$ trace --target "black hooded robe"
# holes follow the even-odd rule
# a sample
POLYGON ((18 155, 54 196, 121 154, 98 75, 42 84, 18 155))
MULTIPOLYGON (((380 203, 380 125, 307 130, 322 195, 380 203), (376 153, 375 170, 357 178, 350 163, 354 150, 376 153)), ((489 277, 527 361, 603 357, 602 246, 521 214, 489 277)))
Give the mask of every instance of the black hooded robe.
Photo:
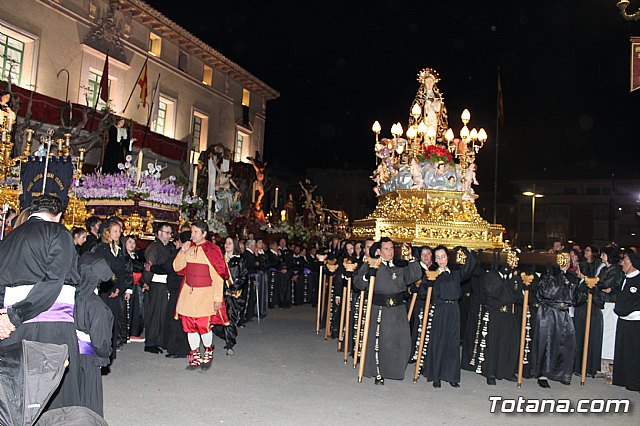
POLYGON ((76 327, 79 332, 78 341, 80 356, 80 373, 79 377, 82 405, 103 416, 103 393, 101 369, 109 364, 109 359, 112 349, 112 342, 113 316, 110 310, 94 292, 102 281, 106 281, 112 276, 112 272, 105 260, 94 253, 87 253, 81 257, 79 264, 81 279, 76 291, 76 308, 75 321, 76 327), (91 341, 82 340, 80 335, 88 335, 91 341))
POLYGON ((548 273, 541 278, 537 292, 537 298, 539 302, 535 324, 532 345, 531 374, 533 378, 545 377, 551 380, 570 382, 573 371, 576 341, 574 325, 568 309, 572 306, 579 279, 572 271, 555 274, 548 273))
POLYGON ((0 342, 0 347, 14 344, 26 340, 44 343, 67 344, 69 365, 63 376, 62 382, 49 401, 47 410, 67 406, 79 405, 81 401, 78 380, 78 350, 75 326, 72 319, 68 321, 42 322, 28 322, 51 308, 62 293, 64 288, 75 287, 79 280, 77 265, 77 255, 71 235, 62 224, 46 221, 34 216, 7 235, 0 245, 0 305, 6 306, 8 287, 19 287, 33 284, 33 288, 23 300, 14 304, 8 311, 9 318, 16 329, 10 337, 0 342))

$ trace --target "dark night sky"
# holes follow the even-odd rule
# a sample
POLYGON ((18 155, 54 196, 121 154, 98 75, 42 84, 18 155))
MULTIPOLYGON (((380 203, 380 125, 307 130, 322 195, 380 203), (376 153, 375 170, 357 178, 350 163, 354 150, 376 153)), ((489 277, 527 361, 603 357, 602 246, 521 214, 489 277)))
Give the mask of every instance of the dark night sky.
POLYGON ((506 127, 501 132, 500 153, 501 181, 568 163, 591 159, 637 161, 638 141, 637 130, 640 92, 629 93, 629 35, 640 35, 640 22, 626 22, 619 16, 615 0, 514 1, 440 0, 350 1, 346 0, 302 1, 278 0, 194 1, 150 0, 153 6, 282 93, 280 98, 267 104, 266 160, 295 165, 301 172, 307 167, 346 167, 359 164, 373 169, 371 123, 377 119, 382 123, 384 136, 389 136, 391 123, 399 121, 406 127, 409 108, 419 84, 415 79, 418 70, 429 65, 443 76, 439 86, 444 94, 451 126, 457 131, 461 125, 459 114, 466 107, 472 111, 472 127, 485 127, 490 139, 479 157, 479 175, 484 190, 490 190, 494 165, 497 65, 501 65, 506 127))

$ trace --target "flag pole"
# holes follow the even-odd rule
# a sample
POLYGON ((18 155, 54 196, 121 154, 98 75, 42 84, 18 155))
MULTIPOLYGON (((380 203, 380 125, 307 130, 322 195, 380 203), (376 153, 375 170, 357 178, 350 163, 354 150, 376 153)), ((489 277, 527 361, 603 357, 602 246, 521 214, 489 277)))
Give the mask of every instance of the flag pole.
POLYGON ((104 74, 105 68, 107 71, 107 87, 108 85, 108 66, 109 52, 108 50, 105 59, 105 65, 103 68, 103 74, 101 77, 100 83, 98 89, 96 100, 94 106, 93 112, 89 126, 88 130, 91 134, 96 112, 97 114, 97 106, 101 98, 102 90, 102 79, 105 78, 104 74))
POLYGON ((499 143, 500 137, 499 133, 500 129, 501 99, 501 89, 500 72, 500 68, 498 65, 498 82, 497 99, 496 122, 496 137, 494 167, 493 209, 493 224, 497 224, 497 202, 498 180, 498 171, 499 149, 499 143))
POLYGON ((148 61, 148 57, 147 57, 134 84, 134 85, 126 103, 121 113, 122 115, 125 112, 131 99, 136 87, 137 86, 143 71, 147 65, 148 61))
POLYGON ((159 73, 157 79, 154 89, 153 96, 152 100, 150 104, 150 108, 148 118, 146 125, 145 130, 141 144, 140 151, 143 148, 145 143, 148 132, 150 127, 152 115, 156 97, 156 91, 158 90, 158 86, 160 77, 159 73))

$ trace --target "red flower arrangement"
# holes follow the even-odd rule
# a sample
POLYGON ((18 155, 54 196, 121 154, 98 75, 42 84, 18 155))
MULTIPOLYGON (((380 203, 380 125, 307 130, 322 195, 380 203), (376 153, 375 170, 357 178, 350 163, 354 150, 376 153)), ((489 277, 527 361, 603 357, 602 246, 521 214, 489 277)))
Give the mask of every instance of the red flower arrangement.
POLYGON ((429 146, 422 145, 419 152, 418 157, 418 161, 427 161, 436 164, 441 161, 447 164, 453 163, 453 156, 445 147, 437 145, 427 145, 429 146))

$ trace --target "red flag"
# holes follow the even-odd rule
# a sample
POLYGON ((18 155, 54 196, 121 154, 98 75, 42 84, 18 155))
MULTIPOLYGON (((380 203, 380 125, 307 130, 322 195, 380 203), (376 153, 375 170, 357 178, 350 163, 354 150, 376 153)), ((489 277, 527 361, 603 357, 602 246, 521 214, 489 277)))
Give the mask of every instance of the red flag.
POLYGON ((144 64, 137 83, 140 87, 141 91, 140 92, 140 99, 142 104, 146 109, 147 103, 148 88, 147 71, 147 66, 148 58, 144 64))
POLYGON ((501 127, 505 126, 504 125, 504 118, 503 99, 503 95, 501 81, 500 72, 498 69, 498 75, 497 98, 497 117, 501 127))
POLYGON ((106 56, 102 74, 100 82, 100 97, 104 102, 108 103, 109 97, 109 90, 108 67, 108 53, 106 56))

